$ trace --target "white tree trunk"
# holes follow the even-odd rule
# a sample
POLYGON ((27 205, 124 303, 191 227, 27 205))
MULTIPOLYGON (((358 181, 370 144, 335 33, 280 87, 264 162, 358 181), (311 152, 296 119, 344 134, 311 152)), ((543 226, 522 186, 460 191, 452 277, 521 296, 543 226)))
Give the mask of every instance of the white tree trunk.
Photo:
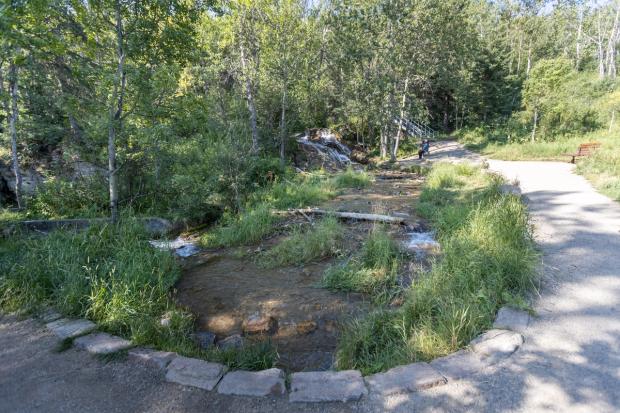
POLYGON ((285 161, 285 154, 286 150, 285 146, 286 142, 286 106, 287 92, 286 79, 282 85, 281 109, 280 130, 280 159, 283 164, 285 161))
POLYGON ((616 45, 618 33, 618 23, 620 15, 620 7, 616 7, 616 12, 610 34, 608 40, 606 56, 607 75, 612 78, 615 78, 616 74, 616 45))
POLYGON ((17 133, 16 129, 18 120, 18 67, 14 62, 11 62, 9 69, 9 92, 11 104, 10 103, 9 124, 9 130, 11 138, 11 149, 12 161, 15 178, 15 186, 14 190, 17 204, 19 209, 23 207, 22 192, 22 179, 17 148, 17 133))
POLYGON ((250 115, 250 122, 252 138, 252 143, 251 152, 254 154, 258 153, 259 147, 258 139, 257 116, 254 99, 252 83, 252 80, 249 72, 248 65, 243 44, 240 44, 240 55, 242 70, 244 73, 245 80, 246 98, 250 115))
POLYGON ((123 46, 123 30, 120 0, 116 1, 116 26, 117 56, 118 60, 113 89, 112 99, 110 107, 110 114, 108 136, 108 165, 109 199, 112 222, 117 222, 119 217, 118 204, 119 193, 116 160, 116 149, 115 142, 117 133, 120 133, 123 102, 126 80, 124 71, 125 53, 123 46))
POLYGON ((397 158, 399 145, 402 134, 402 127, 403 121, 406 102, 406 98, 408 90, 409 77, 407 77, 405 81, 403 94, 401 102, 400 112, 400 116, 397 133, 395 138, 394 143, 393 149, 391 155, 391 160, 395 162, 397 158))
POLYGON ((538 109, 536 108, 535 107, 534 112, 533 125, 531 137, 531 142, 533 143, 535 140, 536 131, 538 118, 538 109))

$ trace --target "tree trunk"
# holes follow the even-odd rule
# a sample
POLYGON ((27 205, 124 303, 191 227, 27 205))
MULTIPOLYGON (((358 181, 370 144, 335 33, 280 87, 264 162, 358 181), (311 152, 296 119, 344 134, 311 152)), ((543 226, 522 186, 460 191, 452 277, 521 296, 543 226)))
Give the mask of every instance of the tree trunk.
POLYGON ((248 71, 248 66, 246 58, 244 49, 242 44, 240 44, 240 56, 242 69, 244 73, 245 78, 246 98, 250 115, 250 122, 252 138, 252 143, 251 152, 254 154, 258 153, 259 148, 258 137, 257 118, 252 87, 252 81, 250 75, 248 71))
POLYGON ((618 25, 620 14, 620 7, 617 7, 613 25, 609 36, 606 55, 607 61, 607 75, 612 78, 616 78, 616 52, 615 47, 617 39, 618 25))
POLYGON ((123 102, 126 80, 124 70, 125 53, 123 46, 123 31, 120 1, 116 1, 116 21, 117 53, 118 61, 110 109, 110 119, 108 135, 108 165, 109 199, 112 222, 116 223, 119 217, 118 206, 118 200, 119 194, 116 161, 116 149, 115 142, 117 133, 120 133, 123 102))
POLYGON ((533 127, 531 137, 531 141, 532 143, 535 141, 535 137, 537 125, 538 117, 538 110, 536 107, 534 110, 533 127))
POLYGON ((387 136, 386 127, 382 125, 380 135, 380 156, 383 160, 387 155, 387 136))
POLYGON ((282 87, 281 109, 280 130, 280 159, 282 164, 284 164, 286 159, 285 160, 285 155, 286 147, 285 149, 286 141, 286 121, 285 117, 286 113, 286 100, 287 96, 286 81, 284 81, 282 87))
POLYGON ((576 38, 576 59, 575 66, 576 70, 579 70, 580 66, 581 56, 581 43, 583 28, 583 11, 581 7, 581 5, 578 10, 579 15, 578 19, 579 19, 576 38))
POLYGON ((18 208, 23 208, 22 191, 22 179, 17 148, 17 134, 16 127, 18 120, 18 108, 17 104, 18 94, 18 66, 12 61, 9 68, 9 92, 11 104, 10 103, 9 124, 9 130, 11 138, 11 149, 12 161, 15 178, 15 195, 18 208))
POLYGON ((407 95, 409 78, 407 77, 405 81, 404 90, 401 103, 400 112, 400 117, 398 126, 398 130, 395 139, 393 149, 391 156, 391 161, 396 161, 398 152, 399 145, 402 134, 402 126, 406 101, 406 97, 407 95))
POLYGON ((532 62, 531 58, 531 54, 532 50, 531 41, 530 41, 528 49, 527 65, 526 72, 526 77, 529 77, 529 75, 531 68, 532 62))

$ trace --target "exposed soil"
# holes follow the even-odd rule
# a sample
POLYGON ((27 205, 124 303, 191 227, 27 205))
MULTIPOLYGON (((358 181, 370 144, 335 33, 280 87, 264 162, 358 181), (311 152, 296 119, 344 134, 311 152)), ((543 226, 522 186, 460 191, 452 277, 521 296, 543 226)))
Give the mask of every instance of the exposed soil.
MULTIPOLYGON (((267 249, 276 244, 285 235, 279 235, 256 246, 222 251, 193 258, 196 265, 188 267, 177 286, 177 301, 191 310, 197 317, 199 328, 215 333, 221 339, 234 334, 242 334, 242 322, 254 314, 275 318, 277 326, 268 337, 277 348, 280 356, 279 366, 291 371, 330 369, 334 362, 334 354, 341 325, 349 319, 369 310, 370 304, 368 298, 356 293, 335 293, 319 287, 320 281, 326 268, 337 262, 338 258, 329 258, 301 266, 290 266, 272 269, 261 268, 256 262, 257 252, 267 249)), ((421 179, 418 175, 383 172, 373 185, 364 189, 350 189, 322 206, 322 208, 343 211, 390 214, 406 218, 407 226, 391 226, 391 232, 394 237, 404 242, 407 237, 406 233, 419 224, 414 214, 414 206, 420 190, 421 179)), ((346 222, 346 251, 356 251, 367 236, 373 224, 366 222, 346 222)), ((290 225, 300 224, 294 218, 290 225)))

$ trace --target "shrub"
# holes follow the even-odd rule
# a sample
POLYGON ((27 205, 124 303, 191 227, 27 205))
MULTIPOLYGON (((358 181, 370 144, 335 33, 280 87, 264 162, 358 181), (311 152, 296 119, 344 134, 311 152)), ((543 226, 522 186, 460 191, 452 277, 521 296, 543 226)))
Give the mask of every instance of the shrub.
POLYGON ((108 202, 107 187, 102 177, 90 177, 72 181, 64 180, 59 178, 51 179, 40 185, 34 195, 27 200, 28 214, 32 216, 48 218, 91 217, 107 214, 108 202))

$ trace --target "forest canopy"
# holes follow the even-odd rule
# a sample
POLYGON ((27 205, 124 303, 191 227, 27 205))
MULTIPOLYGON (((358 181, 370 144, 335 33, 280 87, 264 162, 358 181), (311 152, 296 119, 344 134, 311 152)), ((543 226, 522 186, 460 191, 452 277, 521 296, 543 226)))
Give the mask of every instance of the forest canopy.
POLYGON ((504 138, 552 140, 563 134, 594 129, 612 123, 620 98, 614 93, 620 6, 616 1, 599 4, 581 1, 385 0, 346 0, 324 1, 274 0, 204 1, 178 0, 27 1, 7 0, 0 5, 0 121, 2 138, 1 166, 17 176, 2 187, 4 204, 28 205, 34 215, 48 217, 100 215, 123 208, 139 214, 154 214, 200 220, 214 209, 240 209, 266 173, 282 174, 296 149, 292 135, 310 128, 332 128, 346 139, 384 158, 398 156, 399 131, 397 118, 412 119, 444 132, 481 125, 502 125, 504 138), (22 181, 21 173, 44 175, 35 195, 22 181))

